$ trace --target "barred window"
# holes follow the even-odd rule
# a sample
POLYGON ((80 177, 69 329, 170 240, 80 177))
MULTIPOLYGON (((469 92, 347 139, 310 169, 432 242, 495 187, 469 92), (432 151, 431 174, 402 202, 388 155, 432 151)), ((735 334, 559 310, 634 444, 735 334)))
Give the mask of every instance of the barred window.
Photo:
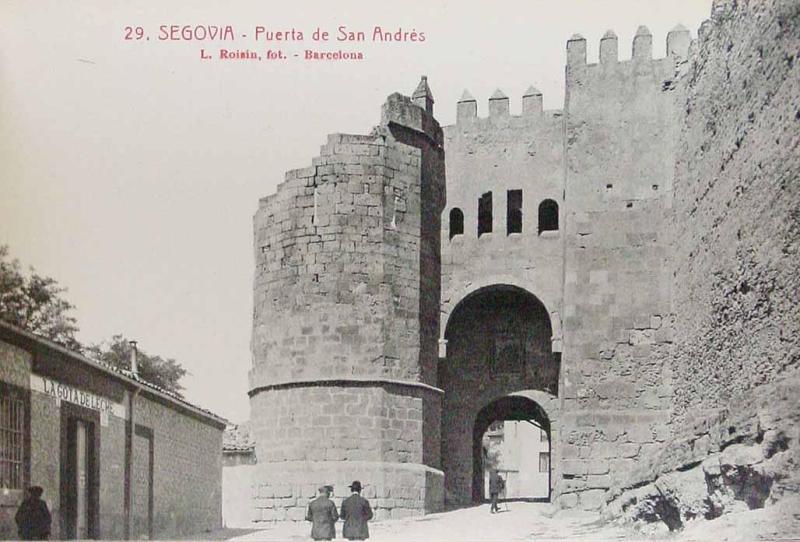
POLYGON ((7 489, 23 489, 24 433, 25 402, 8 394, 4 393, 0 398, 0 488, 7 489))

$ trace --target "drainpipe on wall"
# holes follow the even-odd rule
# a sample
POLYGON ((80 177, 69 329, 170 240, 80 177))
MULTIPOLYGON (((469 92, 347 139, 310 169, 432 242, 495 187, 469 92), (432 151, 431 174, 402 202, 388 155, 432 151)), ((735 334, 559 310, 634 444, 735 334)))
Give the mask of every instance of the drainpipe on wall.
MULTIPOLYGON (((137 385, 135 389, 128 392, 128 417, 126 431, 125 458, 124 473, 124 514, 125 518, 124 535, 126 539, 130 539, 132 534, 133 508, 133 495, 132 480, 133 458, 133 439, 135 427, 134 412, 135 399, 141 391, 141 386, 137 385)), ((131 371, 134 377, 138 377, 137 342, 133 340, 128 342, 131 346, 130 353, 130 361, 131 371)))

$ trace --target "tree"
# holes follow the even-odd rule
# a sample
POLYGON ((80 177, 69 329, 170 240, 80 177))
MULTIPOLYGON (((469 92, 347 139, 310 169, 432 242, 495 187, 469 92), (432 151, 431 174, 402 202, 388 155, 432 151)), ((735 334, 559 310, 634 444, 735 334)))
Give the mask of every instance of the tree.
POLYGON ((51 278, 38 275, 31 266, 30 276, 26 277, 17 259, 10 259, 8 246, 0 245, 0 319, 48 338, 72 350, 81 351, 81 346, 74 336, 78 329, 76 319, 68 313, 75 307, 61 296, 67 291, 51 278))
MULTIPOLYGON (((31 266, 27 278, 18 260, 10 258, 8 246, 0 245, 0 319, 27 330, 50 339, 74 351, 85 354, 114 367, 130 371, 130 343, 123 335, 115 335, 108 341, 85 348, 74 336, 78 331, 77 321, 69 312, 76 308, 62 297, 67 290, 51 278, 38 275, 31 266)), ((183 388, 179 380, 188 373, 177 361, 138 351, 138 372, 141 378, 180 396, 183 388)))
MULTIPOLYGON (((173 359, 154 355, 147 355, 143 350, 137 349, 137 355, 138 375, 145 380, 182 397, 183 387, 180 383, 180 379, 187 374, 186 370, 173 359)), ((131 346, 130 341, 120 334, 113 336, 110 340, 100 344, 93 344, 85 349, 89 357, 118 369, 130 371, 131 346)))

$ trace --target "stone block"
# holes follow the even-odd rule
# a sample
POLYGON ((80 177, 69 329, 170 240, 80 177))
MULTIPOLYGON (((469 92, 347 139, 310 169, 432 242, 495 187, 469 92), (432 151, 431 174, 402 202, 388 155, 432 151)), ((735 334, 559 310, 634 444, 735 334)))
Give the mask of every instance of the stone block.
POLYGON ((609 462, 606 460, 593 460, 586 463, 586 472, 591 475, 598 475, 607 474, 609 471, 609 462))
POLYGON ((569 475, 574 475, 578 476, 588 474, 588 466, 586 461, 574 460, 564 460, 561 464, 561 470, 562 474, 569 475))
POLYGON ((259 498, 266 499, 271 499, 274 495, 274 490, 272 486, 268 484, 260 484, 259 487, 258 494, 259 498))
POLYGON ((606 490, 602 489, 591 489, 593 490, 584 491, 579 493, 579 505, 580 509, 589 511, 593 510, 597 510, 604 506, 606 502, 606 490))
POLYGON ((567 493, 559 496, 558 503, 559 507, 563 509, 575 509, 578 505, 578 495, 575 493, 567 493))

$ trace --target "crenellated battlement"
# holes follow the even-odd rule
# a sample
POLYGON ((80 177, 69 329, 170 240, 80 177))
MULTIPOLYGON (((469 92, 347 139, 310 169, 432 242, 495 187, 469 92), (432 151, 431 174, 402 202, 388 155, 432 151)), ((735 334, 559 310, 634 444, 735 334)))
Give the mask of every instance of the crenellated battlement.
MULTIPOLYGON (((619 40, 617 34, 612 30, 608 30, 600 40, 599 55, 599 65, 606 65, 618 63, 654 61, 662 59, 653 59, 653 36, 647 27, 643 25, 638 27, 633 39, 630 61, 619 61, 619 40)), ((667 58, 676 57, 684 58, 688 56, 691 39, 689 29, 679 24, 667 34, 666 42, 667 58)), ((587 41, 581 34, 575 34, 567 42, 567 67, 578 68, 584 66, 594 66, 598 64, 587 64, 587 41)))
MULTIPOLYGON (((653 35, 646 26, 639 26, 632 40, 630 60, 619 60, 619 36, 612 30, 608 30, 600 39, 598 62, 589 64, 587 57, 587 40, 580 34, 573 35, 566 43, 566 90, 564 110, 544 110, 542 93, 535 86, 530 86, 522 96, 520 115, 512 115, 510 99, 501 89, 497 89, 487 100, 488 117, 479 117, 477 99, 466 89, 456 104, 456 125, 480 129, 494 125, 517 124, 524 125, 541 118, 561 118, 564 112, 569 109, 570 95, 577 91, 585 95, 595 95, 599 99, 616 99, 614 89, 628 88, 633 92, 660 92, 664 83, 673 78, 676 64, 689 56, 692 43, 691 35, 687 28, 679 24, 666 35, 666 47, 667 55, 663 58, 653 58, 653 35), (651 85, 642 85, 642 77, 651 78, 651 85)), ((415 103, 424 109, 433 105, 431 100, 426 102, 423 87, 427 89, 427 83, 423 80, 415 103)), ((629 99, 630 92, 624 92, 629 99)))
POLYGON ((512 116, 511 111, 510 99, 501 89, 497 89, 487 100, 488 117, 479 117, 477 101, 468 90, 465 90, 456 105, 457 111, 457 125, 469 125, 484 126, 479 121, 504 121, 508 123, 520 122, 527 123, 543 117, 560 117, 562 110, 544 111, 542 93, 531 84, 522 96, 521 105, 521 114, 512 116))

